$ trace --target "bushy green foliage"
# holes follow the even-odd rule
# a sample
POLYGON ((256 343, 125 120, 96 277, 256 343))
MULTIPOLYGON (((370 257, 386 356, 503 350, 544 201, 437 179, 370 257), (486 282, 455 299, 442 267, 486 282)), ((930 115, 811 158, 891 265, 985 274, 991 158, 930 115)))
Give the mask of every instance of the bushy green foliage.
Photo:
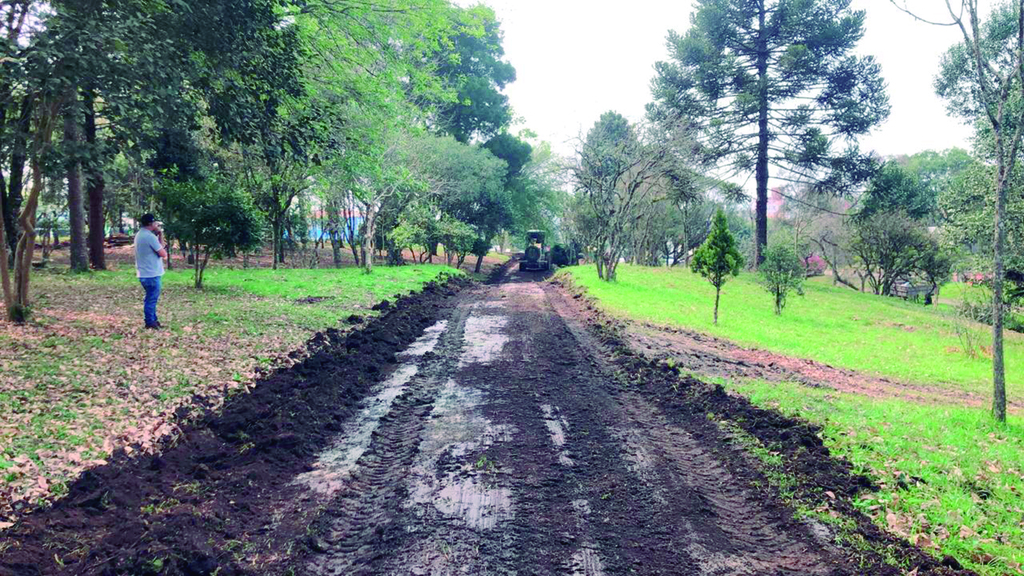
MULTIPOLYGON (((961 171, 939 195, 939 205, 946 219, 943 228, 944 239, 950 244, 969 252, 968 263, 973 272, 988 273, 992 268, 992 246, 994 235, 995 200, 992 190, 996 168, 975 161, 971 166, 961 171)), ((1006 196, 1005 216, 1003 223, 1006 236, 1006 252, 1004 259, 1007 270, 1024 272, 1024 172, 1018 167, 1011 177, 1006 196)))
POLYGON ((202 288, 203 273, 211 256, 217 259, 227 256, 234 256, 237 251, 251 250, 260 246, 263 236, 264 220, 253 204, 251 198, 231 182, 220 178, 213 178, 199 181, 195 180, 182 182, 170 181, 165 182, 158 193, 166 220, 166 230, 169 237, 180 240, 195 249, 194 286, 198 289, 202 288))
POLYGON ((473 243, 470 253, 480 258, 486 256, 490 251, 491 247, 491 243, 489 240, 481 238, 477 238, 473 243))
POLYGON ((903 211, 912 218, 919 220, 925 218, 933 213, 936 207, 936 198, 934 192, 925 185, 917 175, 891 161, 884 164, 879 171, 871 180, 867 189, 863 205, 858 215, 862 218, 869 217, 880 211, 903 211))
POLYGON ((935 289, 949 277, 952 263, 951 258, 945 253, 936 236, 932 234, 920 223, 901 211, 882 211, 856 221, 851 247, 854 258, 861 271, 862 278, 875 294, 888 296, 893 295, 897 282, 904 281, 927 283, 935 289))
POLYGON ((765 253, 765 259, 758 270, 762 286, 773 296, 775 313, 780 316, 785 306, 788 294, 793 290, 802 295, 802 288, 806 273, 801 259, 790 245, 783 243, 778 243, 768 247, 765 253))
POLYGON ((558 266, 566 266, 570 265, 569 250, 561 244, 554 244, 551 249, 551 263, 558 266))
POLYGON ((461 267, 466 257, 472 250, 478 237, 473 227, 466 223, 446 215, 444 215, 438 223, 438 240, 444 247, 447 260, 450 266, 454 257, 456 259, 455 268, 461 267))
POLYGON ((716 291, 714 313, 714 323, 717 324, 720 295, 721 288, 730 276, 737 276, 743 264, 743 259, 736 245, 736 241, 729 229, 727 219, 723 211, 719 209, 716 214, 711 232, 705 242, 695 253, 691 262, 691 269, 705 278, 715 287, 716 291))

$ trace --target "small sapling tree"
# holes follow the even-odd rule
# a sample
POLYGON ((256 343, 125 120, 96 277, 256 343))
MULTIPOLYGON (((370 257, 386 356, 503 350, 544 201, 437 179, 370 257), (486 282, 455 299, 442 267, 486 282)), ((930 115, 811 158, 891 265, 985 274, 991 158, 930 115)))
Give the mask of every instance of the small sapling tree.
POLYGON ((263 218, 248 196, 229 182, 216 178, 205 180, 193 180, 182 182, 166 182, 160 192, 160 199, 168 220, 166 226, 169 237, 182 240, 197 250, 194 265, 194 285, 196 289, 202 289, 203 276, 210 257, 217 259, 234 255, 239 251, 253 250, 261 245, 263 233, 263 218))
POLYGON ((715 287, 716 291, 714 310, 714 324, 717 324, 721 288, 727 280, 730 275, 737 276, 743 264, 743 258, 736 246, 736 240, 729 230, 727 219, 723 211, 719 209, 716 214, 711 232, 705 242, 696 251, 691 262, 691 269, 705 278, 715 287))
POLYGON ((766 249, 764 255, 765 259, 758 271, 761 284, 774 297, 774 307, 776 315, 781 315, 782 311, 785 306, 788 294, 793 290, 802 295, 802 287, 806 275, 806 271, 801 259, 789 244, 773 244, 766 249))

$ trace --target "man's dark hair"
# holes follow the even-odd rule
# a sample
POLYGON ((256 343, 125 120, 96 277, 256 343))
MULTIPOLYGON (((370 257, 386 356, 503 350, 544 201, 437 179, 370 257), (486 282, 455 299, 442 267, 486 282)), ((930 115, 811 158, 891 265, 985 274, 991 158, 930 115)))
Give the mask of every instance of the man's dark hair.
POLYGON ((141 217, 140 222, 141 226, 145 227, 151 225, 155 220, 155 216, 150 213, 146 213, 141 217))

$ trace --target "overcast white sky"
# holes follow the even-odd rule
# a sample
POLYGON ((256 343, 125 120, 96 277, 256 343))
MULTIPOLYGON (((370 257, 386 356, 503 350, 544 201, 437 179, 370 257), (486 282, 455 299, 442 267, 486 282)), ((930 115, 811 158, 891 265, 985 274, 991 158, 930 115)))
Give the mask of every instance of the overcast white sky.
MULTIPOLYGON (((634 120, 642 117, 645 104, 650 101, 649 81, 653 75, 653 64, 668 57, 664 42, 669 28, 683 33, 689 25, 690 2, 686 0, 633 0, 629 1, 571 0, 483 0, 494 8, 503 25, 505 54, 517 71, 518 80, 506 89, 516 113, 525 120, 525 125, 565 155, 571 151, 569 140, 588 129, 604 111, 615 110, 634 120)), ((948 117, 932 86, 941 54, 959 39, 958 30, 921 24, 895 9, 887 0, 853 0, 853 7, 867 11, 866 33, 858 51, 877 57, 887 82, 892 109, 889 120, 861 141, 862 148, 890 155, 957 146, 968 148, 969 129, 957 119, 948 117)))

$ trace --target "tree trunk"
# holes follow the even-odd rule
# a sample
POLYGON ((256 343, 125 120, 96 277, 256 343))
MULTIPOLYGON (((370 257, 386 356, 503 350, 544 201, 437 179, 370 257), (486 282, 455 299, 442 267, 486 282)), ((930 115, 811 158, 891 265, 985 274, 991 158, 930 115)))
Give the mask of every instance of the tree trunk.
MULTIPOLYGON (((207 267, 210 255, 208 248, 204 249, 202 261, 199 268, 198 283, 197 288, 202 289, 205 269, 207 267)), ((197 261, 199 260, 197 257, 197 261)))
MULTIPOLYGON (((14 295, 12 288, 9 268, 8 263, 8 250, 7 248, 5 218, 0 218, 0 287, 6 311, 9 315, 14 305, 14 295)), ((1 196, 3 191, 0 191, 1 196)))
POLYGON ((1006 396, 1003 336, 1004 314, 1003 298, 1004 268, 1003 254, 1005 239, 1005 229, 1004 225, 1007 181, 1009 176, 1004 166, 1000 165, 997 171, 996 200, 994 220, 993 301, 993 342, 992 346, 993 360, 993 415, 998 422, 1006 422, 1006 396))
POLYGON ((362 257, 363 261, 362 266, 364 273, 371 274, 373 266, 373 259, 375 228, 375 215, 371 215, 369 209, 364 216, 364 229, 362 241, 362 257))
POLYGON ((201 289, 200 264, 200 259, 197 254, 193 261, 193 267, 194 277, 193 275, 195 289, 201 289))
POLYGON ((342 246, 340 237, 337 232, 330 234, 330 238, 334 268, 341 268, 342 264, 341 251, 342 246))
POLYGON ((282 226, 279 218, 275 217, 272 223, 272 232, 273 236, 272 243, 272 270, 278 270, 278 258, 279 250, 283 250, 281 247, 282 226))
POLYGON ((19 119, 15 127, 13 138, 7 197, 5 203, 3 216, 7 234, 6 241, 9 248, 8 265, 12 265, 17 251, 18 238, 21 233, 17 219, 21 209, 24 184, 24 169, 28 160, 27 153, 28 139, 31 126, 31 119, 34 108, 33 101, 30 96, 26 96, 22 102, 19 119))
POLYGON ((477 261, 475 267, 475 273, 479 274, 481 272, 483 257, 484 259, 484 255, 478 255, 477 257, 477 261))
POLYGON ((89 206, 88 213, 88 233, 89 261, 92 268, 98 270, 106 270, 104 247, 105 218, 104 209, 105 181, 100 161, 95 158, 97 151, 97 136, 95 106, 95 98, 94 94, 88 94, 86 101, 86 138, 94 158, 88 163, 88 172, 87 185, 89 206))
POLYGON ((720 298, 720 286, 716 286, 716 294, 714 307, 713 320, 713 324, 717 326, 719 304, 720 298))
POLYGON ((53 129, 61 106, 56 102, 48 102, 43 108, 36 131, 31 159, 32 175, 32 187, 22 209, 19 219, 19 223, 23 231, 16 248, 13 291, 14 295, 13 302, 7 309, 9 319, 17 323, 24 323, 28 317, 29 303, 29 283, 35 244, 35 227, 38 204, 43 187, 42 174, 39 159, 40 153, 51 145, 53 129))
POLYGON ((282 221, 279 226, 280 234, 278 240, 278 253, 276 257, 281 265, 285 263, 285 238, 284 240, 285 225, 283 220, 284 216, 282 214, 282 221))
POLYGON ((68 102, 68 106, 64 114, 64 135, 66 143, 71 145, 69 151, 72 155, 66 166, 68 186, 68 200, 70 239, 70 269, 75 272, 83 272, 88 270, 88 263, 86 246, 85 229, 84 200, 82 192, 81 171, 81 163, 77 156, 81 139, 80 135, 79 116, 77 108, 77 94, 73 93, 68 102))
POLYGON ((759 104, 758 131, 758 145, 756 167, 755 245, 753 267, 757 270, 764 257, 764 251, 767 245, 767 188, 769 176, 768 150, 770 139, 768 117, 768 86, 769 80, 767 72, 769 54, 765 31, 766 21, 765 5, 762 0, 758 16, 760 36, 758 42, 758 50, 757 67, 759 86, 758 98, 759 104))

